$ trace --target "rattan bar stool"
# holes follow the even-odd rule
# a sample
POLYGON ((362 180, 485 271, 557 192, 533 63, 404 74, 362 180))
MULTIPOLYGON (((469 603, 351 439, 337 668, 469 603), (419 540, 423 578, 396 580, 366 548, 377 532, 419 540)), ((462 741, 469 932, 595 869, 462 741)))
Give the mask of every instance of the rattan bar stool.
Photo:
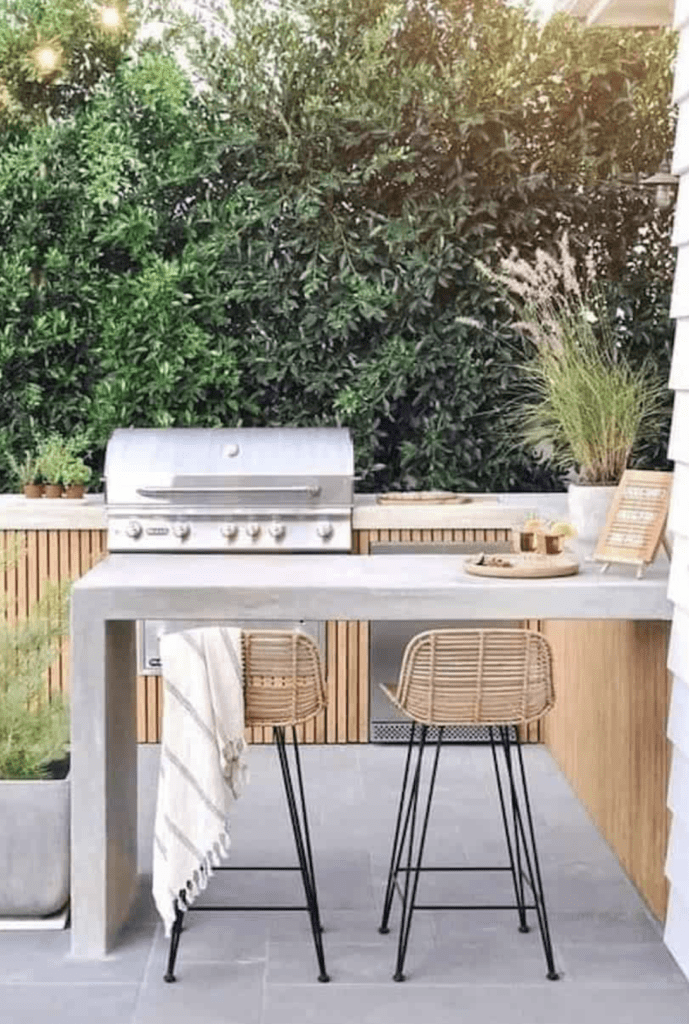
POLYGON ((217 871, 300 871, 306 902, 302 905, 274 905, 231 906, 219 905, 183 906, 177 901, 165 980, 172 983, 185 911, 308 911, 319 970, 318 981, 330 981, 326 968, 312 848, 296 726, 314 718, 327 703, 323 669, 318 646, 310 636, 294 631, 278 630, 243 630, 242 635, 244 670, 245 726, 272 726, 278 755, 298 861, 298 865, 277 867, 221 866, 217 871), (293 757, 296 774, 296 790, 288 752, 286 729, 291 729, 293 757))
POLYGON ((393 841, 380 932, 387 933, 395 890, 401 896, 402 910, 394 981, 405 981, 404 968, 414 910, 518 910, 519 931, 528 932, 527 910, 535 910, 550 980, 557 979, 523 759, 518 727, 541 718, 554 706, 551 651, 547 640, 539 633, 518 629, 478 629, 450 628, 422 632, 411 639, 405 650, 397 689, 382 687, 388 697, 412 722, 393 841), (497 867, 423 867, 422 861, 445 726, 483 725, 488 727, 509 864, 497 867), (516 900, 515 904, 474 905, 432 905, 415 903, 421 871, 510 871, 516 900), (419 809, 422 766, 431 726, 438 730, 424 810, 419 809), (497 750, 501 750, 505 766, 500 770, 497 750), (413 747, 418 742, 416 762, 412 769, 413 747), (527 903, 526 885, 534 902, 527 903))

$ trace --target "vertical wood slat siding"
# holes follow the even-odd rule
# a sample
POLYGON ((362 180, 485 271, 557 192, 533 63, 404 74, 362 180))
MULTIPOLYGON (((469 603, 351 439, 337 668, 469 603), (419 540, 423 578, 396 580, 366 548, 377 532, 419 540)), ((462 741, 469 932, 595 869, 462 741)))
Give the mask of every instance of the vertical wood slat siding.
MULTIPOLYGON (((4 617, 7 622, 12 623, 23 620, 34 604, 46 591, 48 584, 76 578, 83 575, 105 549, 106 531, 2 530, 0 548, 7 559, 16 550, 16 560, 4 569, 4 617)), ((69 640, 65 639, 55 663, 48 669, 46 682, 48 695, 69 690, 69 640)))

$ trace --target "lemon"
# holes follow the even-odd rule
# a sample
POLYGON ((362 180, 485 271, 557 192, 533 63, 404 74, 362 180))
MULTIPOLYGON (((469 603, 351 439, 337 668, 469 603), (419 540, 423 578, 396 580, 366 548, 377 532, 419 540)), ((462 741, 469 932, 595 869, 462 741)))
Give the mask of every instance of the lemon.
POLYGON ((572 538, 577 536, 577 531, 569 522, 557 522, 552 525, 549 530, 550 534, 563 536, 572 538))

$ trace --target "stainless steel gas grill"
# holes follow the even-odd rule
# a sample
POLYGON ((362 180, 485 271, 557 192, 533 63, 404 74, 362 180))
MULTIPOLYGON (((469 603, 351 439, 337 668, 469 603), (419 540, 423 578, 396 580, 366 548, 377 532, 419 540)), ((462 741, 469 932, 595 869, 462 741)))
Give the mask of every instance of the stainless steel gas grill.
POLYGON ((350 432, 340 428, 232 428, 210 429, 182 428, 158 429, 138 428, 115 430, 107 446, 105 466, 108 549, 112 552, 312 552, 316 551, 347 552, 351 551, 354 460, 350 432))

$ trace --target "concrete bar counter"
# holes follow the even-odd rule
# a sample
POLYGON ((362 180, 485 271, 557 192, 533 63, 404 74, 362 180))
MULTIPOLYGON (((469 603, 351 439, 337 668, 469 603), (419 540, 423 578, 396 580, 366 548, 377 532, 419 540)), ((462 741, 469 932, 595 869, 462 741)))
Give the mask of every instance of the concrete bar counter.
MULTIPOLYGON (((295 618, 360 619, 491 619, 607 621, 663 629, 672 612, 667 596, 667 563, 662 556, 639 581, 631 568, 613 567, 603 576, 598 566, 583 561, 586 551, 580 551, 581 574, 563 579, 515 580, 475 578, 464 574, 461 555, 323 555, 241 556, 110 555, 75 584, 72 609, 72 918, 73 952, 78 956, 101 957, 114 947, 120 927, 127 919, 136 886, 136 693, 135 620, 150 618, 186 619, 257 618, 276 621, 295 618)), ((655 746, 665 742, 651 725, 655 746)))

